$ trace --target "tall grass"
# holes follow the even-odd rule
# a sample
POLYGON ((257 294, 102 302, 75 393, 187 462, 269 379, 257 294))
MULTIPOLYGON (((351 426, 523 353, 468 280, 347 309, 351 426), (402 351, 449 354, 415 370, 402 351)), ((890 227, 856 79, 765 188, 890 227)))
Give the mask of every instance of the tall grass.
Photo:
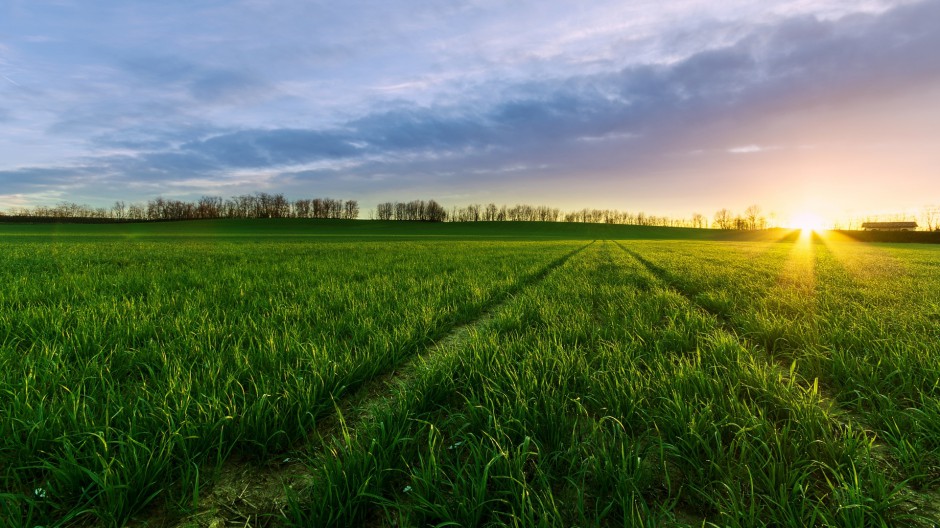
POLYGON ((939 289, 936 249, 811 242, 598 242, 584 248, 585 242, 367 241, 186 237, 84 238, 22 238, 0 241, 0 526, 126 525, 148 507, 171 517, 197 509, 218 468, 232 458, 260 462, 287 451, 307 454, 311 486, 294 492, 284 516, 268 519, 274 525, 315 526, 892 526, 927 525, 929 513, 909 509, 910 488, 936 490, 940 455, 939 289), (409 376, 393 377, 392 391, 356 410, 366 418, 326 439, 313 434, 355 389, 410 360, 409 376))
POLYGON ((703 307, 724 318, 733 330, 783 363, 794 362, 796 373, 806 380, 819 380, 825 390, 856 420, 877 432, 879 440, 890 446, 893 460, 887 462, 899 469, 898 479, 906 479, 919 488, 936 489, 940 481, 940 320, 940 283, 937 279, 938 249, 850 243, 818 239, 794 244, 745 244, 717 247, 701 244, 685 244, 681 249, 671 244, 636 244, 637 250, 669 281, 703 307))
POLYGON ((391 243, 373 244, 179 240, 153 241, 87 241, 68 239, 51 243, 7 241, 0 252, 0 410, 0 524, 23 525, 69 524, 69 519, 118 527, 156 500, 166 510, 184 512, 211 478, 211 470, 234 452, 261 460, 298 444, 332 408, 333 399, 413 355, 461 323, 469 321, 516 284, 579 245, 567 243, 391 243))
POLYGON ((507 304, 456 353, 428 367, 354 437, 341 439, 327 457, 312 460, 317 484, 295 500, 290 517, 293 525, 346 526, 383 519, 386 524, 409 526, 572 526, 625 525, 806 526, 815 525, 874 526, 901 524, 915 520, 899 508, 900 492, 873 463, 870 437, 863 431, 843 427, 819 392, 792 377, 784 379, 773 365, 760 359, 722 326, 613 245, 592 247, 507 304))

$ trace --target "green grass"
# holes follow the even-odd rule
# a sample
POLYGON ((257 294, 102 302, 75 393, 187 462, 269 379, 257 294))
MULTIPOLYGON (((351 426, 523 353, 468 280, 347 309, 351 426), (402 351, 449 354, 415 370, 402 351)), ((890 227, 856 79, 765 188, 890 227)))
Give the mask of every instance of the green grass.
POLYGON ((167 224, 0 225, 0 526, 159 525, 181 519, 203 508, 222 467, 303 455, 310 483, 287 494, 289 506, 264 520, 274 525, 519 526, 889 526, 930 525, 940 484, 940 248, 801 239, 781 233, 746 234, 660 228, 566 224, 419 224, 325 221, 211 221, 167 224), (353 395, 365 402, 324 439, 317 433, 353 395))
POLYGON ((940 323, 940 288, 937 283, 939 248, 873 247, 851 243, 818 241, 789 247, 749 246, 736 253, 704 247, 671 252, 668 243, 637 250, 649 256, 662 276, 705 307, 721 315, 736 332, 784 362, 794 362, 797 373, 807 380, 819 379, 844 409, 857 413, 892 449, 900 474, 918 486, 934 487, 940 478, 940 323))
POLYGON ((104 238, 171 237, 259 237, 333 239, 432 239, 439 238, 451 240, 533 240, 552 239, 575 240, 614 239, 776 240, 786 235, 787 230, 771 230, 763 232, 733 231, 661 227, 573 223, 525 222, 483 222, 449 223, 351 220, 285 219, 242 220, 225 219, 170 222, 156 222, 113 224, 47 224, 0 223, 0 236, 37 237, 46 240, 50 237, 100 237, 104 238))
POLYGON ((119 525, 165 489, 170 502, 180 503, 190 495, 196 473, 191 468, 221 462, 232 450, 262 457, 285 450, 308 433, 344 392, 409 357, 460 323, 474 319, 494 299, 571 247, 571 243, 476 243, 471 248, 442 242, 385 244, 234 243, 198 240, 143 242, 17 242, 6 244, 0 258, 0 405, 5 411, 0 427, 3 489, 21 492, 19 499, 6 497, 42 525, 66 511, 88 511, 102 524, 119 525), (39 487, 46 491, 43 501, 29 495, 39 487))
POLYGON ((902 507, 902 489, 875 463, 870 435, 837 420, 837 409, 812 385, 807 385, 748 348, 719 322, 649 272, 615 244, 593 246, 508 305, 451 360, 430 364, 418 380, 404 388, 393 406, 381 410, 369 428, 326 459, 314 458, 309 466, 320 478, 307 494, 298 498, 291 521, 297 526, 356 525, 381 516, 389 525, 420 526, 514 525, 519 526, 696 525, 706 521, 718 526, 809 525, 867 526, 904 525, 917 519, 902 507))

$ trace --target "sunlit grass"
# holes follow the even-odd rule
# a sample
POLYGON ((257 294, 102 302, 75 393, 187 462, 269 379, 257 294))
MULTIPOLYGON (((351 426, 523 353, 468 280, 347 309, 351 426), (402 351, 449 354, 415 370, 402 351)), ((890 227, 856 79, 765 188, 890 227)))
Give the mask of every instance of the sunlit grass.
POLYGON ((796 372, 807 380, 818 379, 837 401, 860 416, 893 450, 900 464, 898 472, 917 486, 934 487, 940 480, 940 435, 936 428, 940 398, 936 382, 940 375, 940 355, 934 345, 940 336, 936 313, 940 291, 934 273, 937 248, 874 246, 844 243, 835 232, 809 243, 781 244, 779 251, 766 253, 762 258, 724 253, 722 265, 713 264, 711 258, 721 253, 721 248, 700 245, 695 250, 666 252, 651 244, 649 254, 656 263, 677 271, 677 281, 691 293, 701 296, 722 296, 728 301, 721 307, 730 324, 765 349, 796 361, 796 372), (787 273, 796 280, 769 282, 765 277, 786 268, 807 273, 787 273), (734 266, 733 262, 747 260, 747 266, 734 266))
POLYGON ((909 489, 935 491, 940 480, 940 352, 938 248, 850 244, 830 234, 801 238, 793 233, 776 242, 600 241, 575 254, 585 242, 337 242, 177 239, 4 241, 0 258, 0 526, 123 525, 150 506, 171 518, 194 511, 210 490, 216 469, 232 457, 259 463, 292 449, 307 452, 312 488, 294 492, 289 508, 272 523, 302 526, 398 525, 701 526, 910 525, 920 513, 898 505, 909 489), (464 322, 472 324, 458 349, 422 360, 392 397, 381 396, 356 432, 321 440, 310 433, 359 385, 414 358, 464 322))
POLYGON ((296 526, 345 526, 378 517, 393 525, 608 525, 651 526, 711 523, 718 526, 783 525, 787 526, 887 524, 911 520, 897 508, 900 496, 872 460, 870 438, 861 430, 848 430, 832 417, 833 409, 813 387, 794 378, 783 379, 774 364, 759 358, 721 324, 615 244, 594 246, 501 309, 485 332, 476 333, 455 360, 437 364, 400 395, 399 405, 381 414, 371 426, 325 461, 313 460, 317 486, 296 499, 290 517, 296 526))

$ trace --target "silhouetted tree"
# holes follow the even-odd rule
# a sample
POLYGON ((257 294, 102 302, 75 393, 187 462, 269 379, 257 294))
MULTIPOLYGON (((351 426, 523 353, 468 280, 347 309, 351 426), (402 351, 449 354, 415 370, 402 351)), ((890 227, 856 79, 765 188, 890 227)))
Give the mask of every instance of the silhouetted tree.
POLYGON ((714 226, 719 229, 732 229, 734 226, 734 222, 732 214, 728 209, 723 208, 716 212, 714 216, 714 226))
POLYGON ((379 220, 392 220, 395 208, 393 202, 385 202, 377 205, 376 210, 376 218, 379 220))
POLYGON ((359 206, 357 200, 347 200, 344 205, 343 218, 348 219, 354 219, 358 218, 359 214, 359 206))
POLYGON ((922 216, 922 220, 924 224, 924 228, 929 231, 936 231, 940 230, 940 206, 927 206, 923 208, 922 216))
POLYGON ((745 211, 746 228, 751 230, 760 229, 766 229, 766 218, 762 215, 761 208, 757 205, 750 205, 745 211))

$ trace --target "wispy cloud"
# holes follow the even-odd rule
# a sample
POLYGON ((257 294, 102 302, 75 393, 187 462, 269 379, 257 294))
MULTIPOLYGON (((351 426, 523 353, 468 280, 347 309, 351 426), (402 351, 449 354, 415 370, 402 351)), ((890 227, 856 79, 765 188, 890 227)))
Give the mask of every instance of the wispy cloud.
POLYGON ((769 147, 751 144, 751 145, 740 146, 727 149, 727 152, 734 154, 749 154, 762 152, 775 149, 775 147, 769 147))
POLYGON ((0 75, 0 78, 2 78, 7 82, 18 88, 21 88, 21 85, 5 75, 0 75))

